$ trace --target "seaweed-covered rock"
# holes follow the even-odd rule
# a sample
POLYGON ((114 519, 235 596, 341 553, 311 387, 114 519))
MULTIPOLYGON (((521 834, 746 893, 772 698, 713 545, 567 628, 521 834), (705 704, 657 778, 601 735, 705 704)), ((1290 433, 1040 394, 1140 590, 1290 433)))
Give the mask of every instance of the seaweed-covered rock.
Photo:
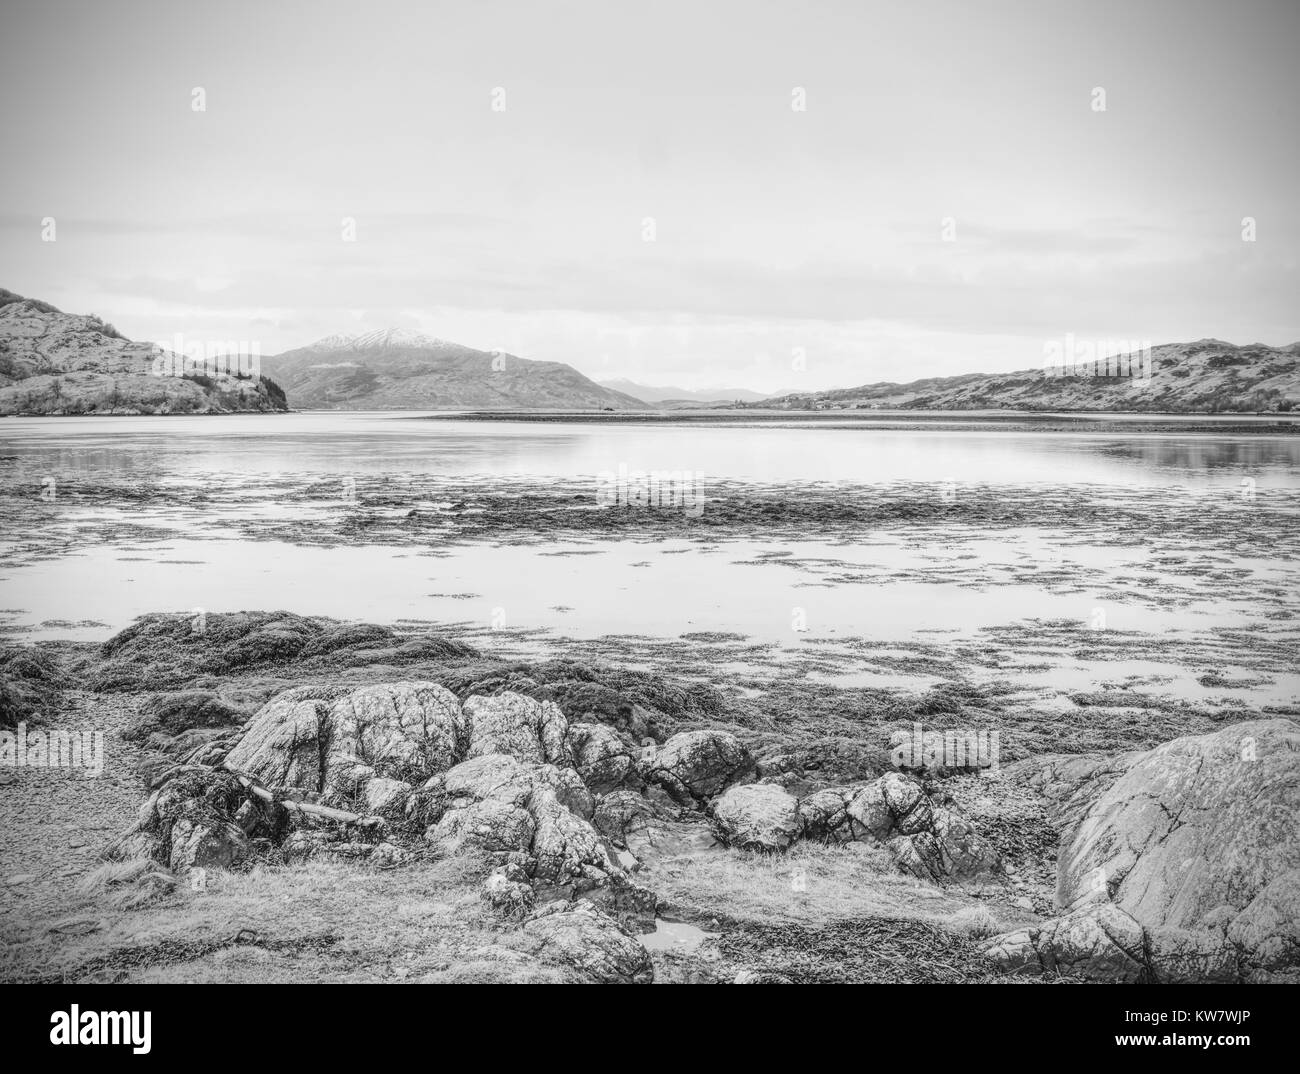
POLYGON ((396 633, 383 625, 364 624, 343 624, 328 628, 312 638, 302 647, 300 654, 304 659, 333 653, 341 649, 354 648, 372 648, 397 645, 398 641, 396 633))
POLYGON ((728 845, 759 850, 783 850, 797 838, 800 828, 799 804, 795 798, 780 787, 768 784, 752 784, 731 787, 714 802, 714 815, 728 845))
POLYGON ((156 733, 170 736, 198 728, 223 728, 238 725, 246 718, 246 713, 225 701, 212 691, 194 690, 179 692, 171 692, 154 695, 143 705, 139 715, 122 733, 122 737, 130 741, 142 741, 156 733))
POLYGON ((471 647, 439 637, 402 640, 389 629, 368 624, 344 624, 282 612, 195 613, 187 614, 155 614, 143 616, 101 646, 99 664, 90 671, 89 684, 95 690, 180 690, 207 676, 308 662, 343 667, 376 663, 406 664, 472 658, 476 653, 471 647))
POLYGON ((663 716, 635 703, 608 686, 593 681, 560 682, 549 687, 549 692, 564 713, 571 721, 604 726, 638 741, 652 735, 663 726, 663 716))
POLYGON ((646 770, 647 781, 660 785, 676 800, 684 804, 706 801, 754 772, 754 761, 748 750, 730 733, 717 730, 700 730, 676 734, 656 750, 646 770))
POLYGON ((63 674, 59 665, 51 655, 38 648, 27 646, 2 646, 0 650, 0 728, 14 729, 19 722, 37 722, 58 703, 63 681, 63 674))
POLYGON ((287 612, 196 613, 190 614, 154 614, 143 616, 101 645, 99 666, 90 674, 90 686, 97 690, 175 690, 183 688, 199 676, 266 664, 283 663, 295 657, 309 640, 322 632, 319 622, 287 612))
POLYGON ((559 901, 550 903, 532 913, 512 940, 521 947, 548 961, 557 961, 576 970, 585 978, 596 983, 653 983, 653 963, 643 944, 588 900, 580 900, 571 905, 559 901))

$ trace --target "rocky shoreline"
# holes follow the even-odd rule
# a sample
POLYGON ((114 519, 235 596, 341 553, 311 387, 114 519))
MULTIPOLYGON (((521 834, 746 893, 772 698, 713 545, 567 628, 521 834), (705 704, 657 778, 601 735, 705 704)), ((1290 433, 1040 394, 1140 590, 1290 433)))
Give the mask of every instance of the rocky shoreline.
POLYGON ((4 887, 5 980, 319 979, 790 982, 890 980, 1272 981, 1300 979, 1300 729, 1290 717, 1247 720, 1116 754, 1037 755, 1000 766, 895 763, 889 736, 925 717, 923 700, 904 698, 831 748, 800 731, 756 733, 738 700, 708 685, 579 659, 504 660, 442 635, 260 612, 147 616, 101 645, 10 646, 0 661, 6 730, 85 726, 105 729, 108 788, 71 771, 18 766, 5 770, 6 861, 38 859, 51 815, 94 794, 119 834, 89 847, 75 876, 19 875, 4 887))

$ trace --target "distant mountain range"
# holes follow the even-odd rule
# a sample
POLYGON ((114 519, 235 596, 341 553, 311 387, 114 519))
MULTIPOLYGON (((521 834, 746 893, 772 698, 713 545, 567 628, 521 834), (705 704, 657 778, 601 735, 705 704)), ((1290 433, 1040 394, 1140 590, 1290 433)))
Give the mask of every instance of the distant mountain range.
POLYGON ((1212 339, 1153 347, 1121 359, 1066 356, 1050 367, 999 374, 973 374, 774 396, 743 389, 691 390, 616 380, 598 384, 565 363, 527 360, 507 353, 483 351, 398 328, 331 337, 260 361, 260 367, 215 364, 127 339, 98 317, 66 314, 51 305, 0 289, 0 415, 172 414, 323 409, 491 410, 496 409, 614 410, 681 409, 709 406, 787 410, 998 410, 1050 412, 1265 413, 1300 411, 1300 342, 1281 349, 1259 344, 1240 346, 1212 339))
POLYGON ((185 356, 124 338, 117 330, 97 317, 67 314, 45 302, 24 298, 0 287, 0 415, 165 414, 200 414, 287 410, 285 395, 273 382, 240 370, 236 362, 232 372, 187 363, 185 356))
POLYGON ((352 336, 338 335, 262 360, 262 370, 283 386, 294 409, 409 409, 413 410, 468 409, 644 409, 646 404, 630 395, 599 385, 565 363, 527 360, 504 352, 487 352, 405 330, 391 328, 352 336))
POLYGON ((1064 358, 1048 367, 1001 374, 974 374, 918 380, 906 383, 882 382, 854 388, 792 394, 740 406, 787 410, 905 409, 910 410, 1009 410, 1056 412, 1243 413, 1300 411, 1300 342, 1281 349, 1259 344, 1238 346, 1211 338, 1192 343, 1170 344, 1130 353, 1125 360, 1064 358))
POLYGON ((729 404, 737 402, 755 402, 768 398, 765 394, 742 388, 728 388, 692 390, 669 386, 654 386, 642 384, 626 379, 614 379, 599 382, 602 386, 633 397, 645 403, 655 405, 692 404, 729 404))

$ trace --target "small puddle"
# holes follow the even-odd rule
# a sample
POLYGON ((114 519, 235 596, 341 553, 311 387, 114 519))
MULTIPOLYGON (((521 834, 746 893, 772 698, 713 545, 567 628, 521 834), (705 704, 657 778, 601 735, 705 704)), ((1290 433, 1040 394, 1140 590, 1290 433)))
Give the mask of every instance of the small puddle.
POLYGON ((667 921, 662 919, 656 919, 656 927, 654 932, 642 934, 639 939, 649 951, 667 951, 680 954, 694 953, 705 941, 717 937, 718 933, 708 932, 688 923, 667 921))

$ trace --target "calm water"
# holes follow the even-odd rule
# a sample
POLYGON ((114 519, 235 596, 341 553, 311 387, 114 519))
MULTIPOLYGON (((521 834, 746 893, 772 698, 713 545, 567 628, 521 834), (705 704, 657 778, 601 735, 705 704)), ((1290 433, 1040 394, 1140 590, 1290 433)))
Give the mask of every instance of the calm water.
POLYGON ((308 413, 217 417, 5 419, 0 426, 0 451, 7 466, 28 475, 47 471, 72 475, 98 472, 172 475, 183 480, 217 480, 239 474, 406 472, 464 475, 563 477, 590 475, 619 467, 698 471, 710 478, 777 482, 832 481, 1068 482, 1159 486, 1236 484, 1244 474, 1285 487, 1300 488, 1300 436, 1231 436, 1209 432, 1196 435, 1016 432, 994 429, 893 431, 862 422, 703 425, 699 423, 605 424, 415 420, 403 415, 308 413))
MULTIPOLYGON (((216 511, 157 503, 78 503, 74 497, 58 506, 43 549, 21 532, 0 541, 3 624, 23 636, 103 638, 149 610, 280 608, 353 620, 496 624, 581 638, 630 633, 671 639, 695 631, 730 631, 792 647, 791 609, 806 609, 811 635, 906 642, 922 630, 975 638, 982 629, 1036 617, 1081 620, 1105 601, 1113 628, 1162 633, 1251 624, 1260 615, 1246 588, 1185 587, 1177 600, 1132 585, 1133 571, 1151 572, 1147 549, 1109 546, 1064 529, 962 535, 962 541, 918 540, 905 532, 864 535, 862 541, 764 540, 760 533, 726 541, 636 541, 596 537, 537 545, 496 542, 436 548, 368 546, 308 547, 277 541, 243 543, 223 537, 216 511), (1083 584, 1042 578, 1066 559, 1086 569, 1083 584), (104 537, 104 520, 123 524, 104 537)), ((852 421, 704 426, 697 423, 619 425, 425 420, 369 413, 214 418, 21 419, 0 423, 0 480, 9 496, 36 496, 46 475, 65 488, 148 480, 166 487, 231 491, 220 511, 310 519, 321 506, 289 499, 285 491, 333 475, 362 482, 375 473, 495 478, 582 479, 625 465, 630 469, 692 470, 708 481, 904 483, 1115 488, 1235 493, 1248 478, 1262 494, 1300 490, 1300 437, 1271 436, 1015 432, 994 428, 894 431, 852 421)), ((1251 574, 1251 585, 1295 586, 1296 577, 1286 549, 1275 560, 1230 564, 1251 574)))

